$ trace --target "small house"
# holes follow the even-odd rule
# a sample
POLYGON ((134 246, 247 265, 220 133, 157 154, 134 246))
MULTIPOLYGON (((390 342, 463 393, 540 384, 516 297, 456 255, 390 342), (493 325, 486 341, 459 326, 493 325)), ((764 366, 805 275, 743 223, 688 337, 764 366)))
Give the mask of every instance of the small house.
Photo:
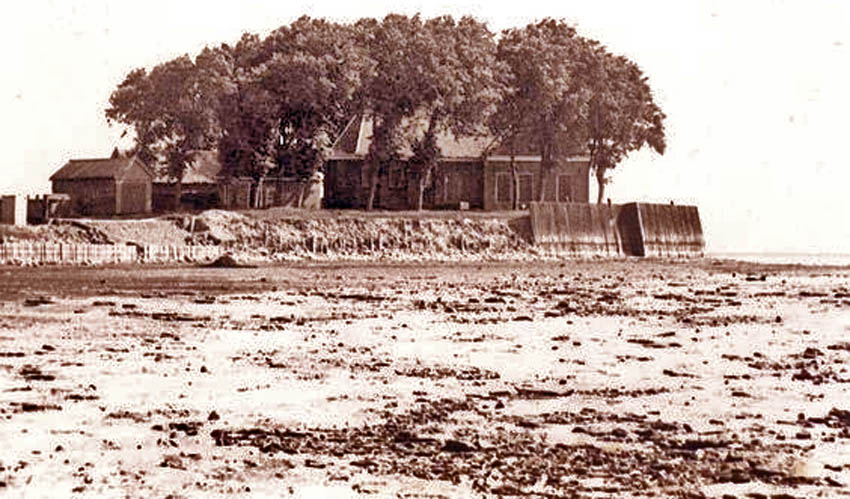
POLYGON ((152 208, 152 183, 154 176, 150 169, 136 157, 126 158, 119 157, 90 159, 70 160, 50 177, 53 193, 67 194, 74 214, 85 216, 108 216, 150 213, 152 208))

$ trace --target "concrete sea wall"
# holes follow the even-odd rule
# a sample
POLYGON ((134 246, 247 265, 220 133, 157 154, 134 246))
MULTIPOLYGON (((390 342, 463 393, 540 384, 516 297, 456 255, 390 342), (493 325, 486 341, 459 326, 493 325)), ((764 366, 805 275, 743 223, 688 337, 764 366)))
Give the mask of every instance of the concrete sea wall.
POLYGON ((582 203, 531 203, 530 208, 530 220, 533 244, 571 253, 576 256, 615 256, 620 254, 620 242, 616 222, 618 207, 614 206, 582 203))
POLYGON ((641 256, 664 257, 700 257, 704 255, 704 237, 697 207, 642 203, 630 203, 622 205, 600 205, 576 203, 532 203, 529 211, 533 244, 580 256, 641 256))
POLYGON ((643 256, 666 257, 680 257, 703 256, 705 246, 702 228, 697 207, 659 204, 637 203, 622 205, 621 211, 634 210, 640 213, 639 219, 643 228, 643 256))

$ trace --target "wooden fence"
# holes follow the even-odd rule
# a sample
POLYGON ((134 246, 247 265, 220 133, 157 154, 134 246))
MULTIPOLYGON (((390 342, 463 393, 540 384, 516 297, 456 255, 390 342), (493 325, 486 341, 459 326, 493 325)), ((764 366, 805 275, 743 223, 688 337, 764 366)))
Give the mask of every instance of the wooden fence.
POLYGON ((132 263, 157 263, 210 260, 222 255, 225 249, 215 246, 177 246, 155 245, 144 246, 89 244, 70 244, 39 242, 14 242, 0 244, 0 264, 23 265, 62 264, 81 265, 81 264, 94 265, 132 263))

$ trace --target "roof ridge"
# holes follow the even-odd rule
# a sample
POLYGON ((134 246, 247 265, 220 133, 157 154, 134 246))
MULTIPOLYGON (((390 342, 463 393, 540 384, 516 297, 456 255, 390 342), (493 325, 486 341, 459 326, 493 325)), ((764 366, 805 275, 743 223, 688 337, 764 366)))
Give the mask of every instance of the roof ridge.
POLYGON ((103 161, 112 161, 127 160, 135 158, 137 156, 133 156, 129 157, 111 158, 112 157, 104 158, 87 158, 69 159, 68 162, 80 162, 103 161))

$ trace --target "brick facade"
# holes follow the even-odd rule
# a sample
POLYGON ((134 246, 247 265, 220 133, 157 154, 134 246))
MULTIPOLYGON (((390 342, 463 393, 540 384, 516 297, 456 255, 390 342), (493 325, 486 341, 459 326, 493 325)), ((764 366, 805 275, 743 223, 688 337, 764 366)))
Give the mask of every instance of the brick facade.
MULTIPOLYGON (((424 193, 423 207, 431 209, 467 207, 471 209, 492 210, 512 209, 513 178, 511 174, 510 157, 489 137, 456 137, 446 131, 437 136, 437 143, 442 155, 432 175, 432 181, 424 193)), ((325 186, 325 206, 329 208, 366 208, 371 180, 365 161, 371 140, 372 122, 369 118, 357 117, 350 122, 334 145, 326 165, 325 186)), ((540 157, 524 150, 522 154, 516 156, 519 178, 520 208, 540 199, 542 189, 544 201, 575 202, 589 202, 589 174, 588 157, 568 158, 541 175, 540 157)), ((373 207, 377 209, 408 210, 417 208, 419 181, 418 175, 410 169, 406 161, 402 160, 395 164, 388 165, 379 177, 373 207)), ((403 158, 410 157, 410 151, 400 151, 403 158)))
MULTIPOLYGON (((431 186, 425 190, 423 206, 428 209, 458 208, 463 203, 471 209, 492 210, 508 210, 512 208, 513 177, 511 171, 510 162, 499 158, 484 160, 441 161, 433 173, 431 186)), ((531 201, 540 201, 540 190, 544 191, 546 201, 589 203, 589 166, 586 160, 578 158, 569 160, 555 167, 542 178, 540 161, 522 160, 516 162, 519 180, 520 208, 524 210, 531 201)), ((363 166, 363 159, 328 160, 325 179, 325 206, 329 208, 349 208, 362 209, 366 207, 369 193, 369 173, 363 166)), ((416 210, 418 193, 418 176, 406 170, 403 163, 389 167, 379 178, 374 204, 374 209, 399 210, 416 210)))

